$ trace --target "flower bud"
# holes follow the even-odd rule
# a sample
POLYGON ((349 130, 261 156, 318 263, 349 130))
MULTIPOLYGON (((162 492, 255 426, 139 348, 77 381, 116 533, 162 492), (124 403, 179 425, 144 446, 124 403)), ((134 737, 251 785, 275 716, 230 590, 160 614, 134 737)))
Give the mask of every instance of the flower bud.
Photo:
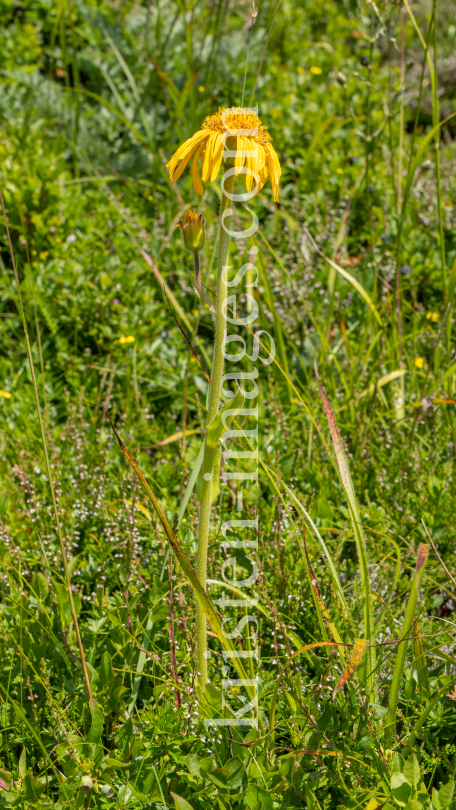
POLYGON ((345 75, 341 72, 338 72, 338 73, 336 78, 338 83, 343 87, 345 87, 347 84, 347 79, 345 75))
POLYGON ((91 790, 93 786, 93 782, 92 778, 88 775, 82 777, 79 789, 82 793, 87 793, 91 790))
POLYGON ((205 222, 200 215, 198 216, 196 212, 189 210, 185 213, 184 220, 179 222, 177 226, 182 229, 185 247, 188 251, 193 252, 203 249, 205 242, 205 235, 204 226, 205 222))

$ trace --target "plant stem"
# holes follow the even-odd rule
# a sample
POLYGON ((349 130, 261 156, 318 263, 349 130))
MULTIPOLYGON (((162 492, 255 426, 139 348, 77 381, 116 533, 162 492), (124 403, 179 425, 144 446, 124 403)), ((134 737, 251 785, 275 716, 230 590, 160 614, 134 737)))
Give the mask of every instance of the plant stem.
POLYGON ((30 344, 20 290, 20 284, 12 246, 4 202, 2 192, 0 187, 0 199, 16 284, 18 299, 18 304, 26 341, 27 352, 35 398, 37 412, 45 458, 46 469, 50 487, 54 513, 64 567, 67 590, 69 599, 70 609, 80 655, 89 701, 93 700, 88 672, 85 659, 71 587, 70 575, 56 500, 46 438, 33 363, 30 344))
MULTIPOLYGON (((227 264, 230 238, 223 225, 223 214, 230 205, 230 201, 227 195, 232 193, 234 174, 226 178, 220 211, 217 291, 215 321, 215 338, 212 368, 212 382, 206 424, 207 428, 216 417, 219 407, 224 366, 224 345, 226 330, 226 308, 227 288, 225 268, 227 264)), ((206 589, 207 557, 212 494, 212 481, 215 452, 205 443, 202 471, 202 486, 200 502, 196 572, 201 585, 206 589)), ((196 610, 196 652, 199 690, 201 695, 207 682, 207 636, 206 617, 198 604, 196 610)), ((231 216, 224 217, 228 228, 231 216)))

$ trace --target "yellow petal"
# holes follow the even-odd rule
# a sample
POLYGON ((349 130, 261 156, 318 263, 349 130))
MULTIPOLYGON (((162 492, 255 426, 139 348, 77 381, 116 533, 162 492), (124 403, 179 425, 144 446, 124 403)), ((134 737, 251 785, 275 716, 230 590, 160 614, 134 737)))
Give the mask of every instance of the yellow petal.
POLYGON ((202 152, 206 146, 206 142, 203 142, 199 147, 195 153, 193 158, 192 169, 192 173, 193 185, 196 192, 200 195, 202 195, 204 190, 199 177, 198 172, 197 163, 200 156, 202 152))
POLYGON ((179 161, 183 160, 188 153, 192 154, 194 150, 202 140, 205 140, 209 134, 205 129, 194 134, 191 138, 187 140, 181 145, 167 164, 166 164, 169 169, 170 180, 172 180, 175 169, 179 161))
POLYGON ((277 154, 274 149, 269 142, 266 146, 267 151, 271 159, 277 181, 277 185, 281 175, 281 169, 279 160, 277 154))
POLYGON ((172 176, 175 168, 178 164, 182 156, 190 145, 193 145, 193 138, 189 139, 180 146, 166 165, 167 169, 168 167, 170 176, 172 176))
POLYGON ((174 176, 171 178, 173 182, 176 182, 180 177, 184 171, 192 156, 194 152, 197 148, 197 143, 193 147, 188 149, 181 161, 178 167, 175 169, 174 176))
POLYGON ((202 164, 202 179, 203 183, 209 179, 211 171, 212 165, 212 161, 213 149, 216 138, 217 133, 211 133, 206 145, 206 149, 204 158, 204 162, 202 164))
POLYGON ((242 168, 245 162, 245 158, 244 149, 245 151, 244 142, 245 140, 243 136, 236 136, 236 151, 237 153, 234 161, 235 171, 235 176, 237 176, 241 173, 238 169, 242 168))
POLYGON ((255 185, 258 181, 257 162, 257 146, 256 142, 251 139, 246 138, 246 146, 248 152, 253 152, 254 154, 249 156, 249 154, 246 155, 246 166, 249 170, 248 174, 245 175, 245 180, 247 191, 250 192, 255 179, 255 185), (252 174, 249 172, 254 172, 252 174))
POLYGON ((280 164, 276 153, 270 143, 266 144, 267 160, 267 165, 273 190, 273 198, 276 203, 279 199, 278 197, 279 183, 281 172, 280 164))
POLYGON ((213 153, 212 163, 211 182, 214 181, 218 174, 222 160, 223 156, 223 152, 224 148, 220 133, 216 133, 216 139, 214 144, 213 153))

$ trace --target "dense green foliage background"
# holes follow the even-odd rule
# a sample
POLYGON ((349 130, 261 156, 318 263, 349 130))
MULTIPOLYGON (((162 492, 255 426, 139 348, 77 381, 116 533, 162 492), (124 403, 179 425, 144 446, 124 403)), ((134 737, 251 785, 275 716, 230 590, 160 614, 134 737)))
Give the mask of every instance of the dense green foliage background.
MULTIPOLYGON (((431 549, 416 615, 426 654, 425 666, 410 643, 401 683, 396 742, 383 727, 395 658, 402 623, 425 522, 448 569, 454 576, 455 530, 454 446, 456 371, 452 302, 456 277, 454 117, 439 129, 440 179, 431 127, 456 112, 454 2, 416 3, 412 10, 439 80, 434 95, 422 45, 406 7, 399 2, 283 2, 261 4, 253 24, 249 2, 26 2, 2 2, 0 50, 0 181, 14 248, 64 534, 71 565, 74 596, 99 716, 90 715, 66 590, 6 232, 1 225, 0 488, 1 545, 0 680, 0 806, 184 808, 318 808, 391 806, 419 810, 452 779, 456 765, 454 617, 454 585, 431 549), (219 106, 249 104, 252 97, 283 165, 279 204, 273 204, 269 181, 252 205, 259 219, 259 326, 273 333, 280 361, 330 441, 314 371, 315 361, 342 434, 367 538, 377 629, 379 702, 367 706, 361 673, 332 701, 332 689, 341 672, 337 650, 316 648, 287 663, 290 653, 328 633, 318 612, 294 524, 266 475, 243 494, 248 517, 260 516, 259 698, 261 726, 240 746, 225 729, 211 738, 197 719, 194 684, 193 596, 168 552, 164 535, 118 449, 105 414, 92 403, 110 407, 117 429, 145 472, 171 523, 175 519, 201 443, 208 386, 173 319, 172 309, 209 369, 214 325, 192 291, 189 260, 175 225, 189 205, 204 212, 208 237, 202 261, 207 287, 214 290, 219 183, 207 186, 202 201, 193 190, 190 170, 172 187, 164 164, 219 106), (376 307, 382 325, 357 289, 313 249, 310 234, 322 252, 355 278, 376 307), (422 776, 415 774, 407 736, 438 692, 413 747, 422 776), (402 336, 398 328, 396 276, 399 281, 402 336), (185 427, 186 436, 162 443, 185 427), (167 302, 163 279, 175 298, 167 302), (406 171, 416 156, 414 177, 406 171)), ((306 537, 315 576, 346 644, 363 635, 362 596, 348 505, 328 454, 304 409, 276 365, 261 370, 259 450, 265 462, 272 460, 323 535, 340 576, 357 630, 341 618, 326 563, 312 533, 306 537)), ((220 580, 219 525, 234 514, 232 491, 222 486, 213 523, 210 576, 220 580)), ((190 559, 194 560, 197 499, 192 495, 177 534, 190 559)), ((220 699, 220 648, 213 638, 213 708, 220 699)), ((247 261, 250 241, 232 241, 233 266, 247 261)), ((451 806, 451 790, 432 800, 436 809, 451 806)))

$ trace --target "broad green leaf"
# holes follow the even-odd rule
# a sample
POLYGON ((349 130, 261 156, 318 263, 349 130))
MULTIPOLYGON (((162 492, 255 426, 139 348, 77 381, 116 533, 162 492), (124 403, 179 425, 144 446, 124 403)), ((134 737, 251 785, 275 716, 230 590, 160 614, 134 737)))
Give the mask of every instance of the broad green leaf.
POLYGON ((440 810, 444 810, 449 806, 452 801, 455 788, 455 784, 454 780, 452 780, 449 782, 438 791, 438 801, 440 806, 440 810))
POLYGON ((32 773, 26 773, 24 780, 24 791, 26 800, 35 803, 38 801, 46 786, 38 780, 32 773))
POLYGON ((72 576, 78 565, 79 560, 81 555, 76 555, 76 556, 70 559, 68 563, 69 574, 70 578, 70 580, 72 576))
POLYGON ((261 803, 262 810, 273 810, 273 802, 269 792, 261 787, 254 784, 249 784, 245 796, 248 808, 252 810, 261 803))
POLYGON ((86 738, 86 743, 95 744, 99 742, 101 738, 103 727, 103 716, 99 707, 94 698, 89 701, 89 706, 92 719, 91 727, 86 738))
POLYGON ((407 805, 412 793, 412 787, 402 772, 393 772, 391 779, 391 791, 394 799, 399 806, 404 807, 407 805))
POLYGON ((115 740, 118 749, 124 757, 127 757, 132 745, 134 736, 134 729, 133 722, 130 717, 127 721, 119 730, 116 735, 115 740))
POLYGON ((112 664, 111 657, 109 652, 105 651, 102 656, 98 673, 100 686, 104 686, 106 684, 110 682, 113 677, 112 664))
POLYGON ((420 779, 420 768, 418 760, 415 754, 412 754, 407 760, 404 765, 403 769, 403 773, 409 783, 415 788, 417 787, 420 779))
POLYGON ((433 788, 432 791, 432 798, 433 810, 442 810, 439 800, 439 792, 435 789, 437 788, 433 788))
POLYGON ((22 779, 24 779, 26 775, 27 771, 26 754, 26 749, 24 746, 23 748, 19 758, 18 767, 19 773, 22 779))
POLYGON ((39 601, 44 602, 49 592, 49 585, 46 577, 42 573, 38 572, 34 576, 32 582, 32 589, 39 601))
POLYGON ((194 810, 193 806, 185 799, 170 791, 170 795, 173 797, 177 810, 194 810))
POLYGON ((231 774, 230 783, 230 788, 233 790, 237 790, 242 787, 242 783, 246 776, 246 768, 244 763, 239 756, 236 756, 229 760, 224 764, 224 768, 228 770, 231 774))
POLYGON ((211 763, 205 772, 200 765, 200 757, 195 754, 189 754, 186 759, 188 768, 190 773, 194 776, 200 779, 204 779, 206 773, 214 763, 214 760, 211 759, 211 763))
POLYGON ((291 694, 287 691, 285 691, 285 696, 289 704, 294 715, 298 714, 297 713, 297 706, 295 701, 291 694))
POLYGON ((13 786, 13 779, 12 774, 8 771, 0 767, 0 787, 4 790, 10 790, 13 786))
POLYGON ((229 770, 225 768, 218 768, 207 773, 207 778, 214 784, 219 788, 226 790, 230 789, 231 778, 231 774, 229 770))
POLYGON ((58 602, 61 607, 69 603, 69 599, 67 587, 65 584, 55 583, 55 590, 58 602))

